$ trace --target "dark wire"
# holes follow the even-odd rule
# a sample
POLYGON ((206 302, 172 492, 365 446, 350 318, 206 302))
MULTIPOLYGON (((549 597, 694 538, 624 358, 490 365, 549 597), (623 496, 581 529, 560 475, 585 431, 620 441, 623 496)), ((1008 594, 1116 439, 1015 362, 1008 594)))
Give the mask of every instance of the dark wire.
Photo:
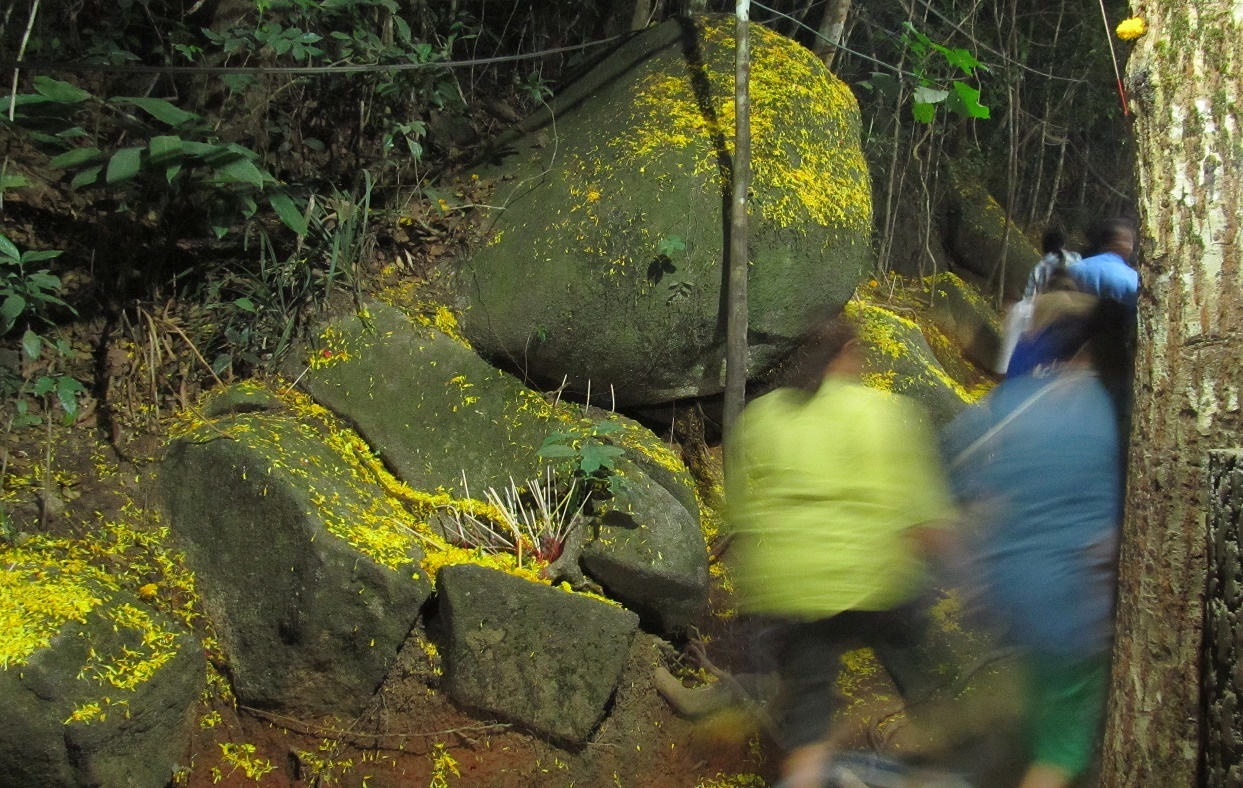
POLYGON ((608 38, 569 46, 522 54, 466 60, 451 60, 435 62, 359 65, 244 67, 240 66, 159 66, 124 64, 54 63, 39 61, 0 61, 0 70, 14 69, 41 72, 96 73, 168 74, 301 74, 305 75, 410 71, 415 70, 464 67, 532 59, 589 48, 613 42, 630 34, 622 34, 608 38))

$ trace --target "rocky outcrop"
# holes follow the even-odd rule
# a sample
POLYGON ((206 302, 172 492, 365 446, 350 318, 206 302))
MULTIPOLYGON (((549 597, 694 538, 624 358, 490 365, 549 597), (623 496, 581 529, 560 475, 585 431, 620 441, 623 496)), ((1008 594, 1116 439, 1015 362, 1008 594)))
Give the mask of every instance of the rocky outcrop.
POLYGON ((947 372, 916 322, 884 306, 857 299, 847 306, 846 315, 857 326, 865 357, 863 379, 865 384, 878 389, 905 395, 920 403, 938 428, 947 424, 969 403, 978 399, 978 393, 969 390, 947 372))
POLYGON ((974 288, 952 273, 942 273, 930 281, 930 305, 928 313, 933 322, 954 344, 962 356, 982 369, 991 370, 996 362, 1001 346, 1002 327, 999 315, 974 288))
POLYGON ((957 267, 967 275, 977 277, 995 293, 1000 279, 1005 298, 1016 299, 1021 297, 1031 270, 1040 259, 1040 252, 1023 233, 1022 229, 1007 218, 1003 209, 982 184, 960 165, 948 169, 950 176, 949 192, 946 199, 946 215, 945 222, 946 244, 957 267))
MULTIPOLYGON (((213 621, 226 654, 237 697, 246 705, 316 713, 357 713, 382 680, 431 591, 430 580, 418 564, 423 555, 414 537, 412 516, 384 492, 366 461, 367 447, 310 402, 295 397, 275 410, 234 413, 193 425, 172 443, 160 477, 173 531, 186 543, 188 565, 195 571, 203 605, 213 621)), ((273 403, 269 397, 226 395, 233 401, 273 403)))
POLYGON ((5 624, 0 639, 0 785, 51 788, 163 788, 183 759, 192 712, 204 684, 204 660, 198 641, 178 624, 111 584, 105 575, 80 562, 65 564, 49 561, 37 551, 20 548, 0 553, 0 620, 5 624))
POLYGON ((603 508, 591 529, 591 536, 582 553, 581 563, 586 574, 599 583, 609 595, 639 613, 650 627, 668 633, 696 623, 706 606, 708 590, 708 564, 705 540, 697 522, 664 488, 637 472, 633 464, 627 462, 618 467, 626 484, 603 508))
POLYGON ((624 666, 638 623, 636 614, 589 597, 538 584, 481 566, 465 564, 447 567, 438 572, 439 610, 447 642, 444 650, 446 687, 454 701, 468 708, 514 722, 538 734, 569 745, 585 742, 603 718, 624 666))
MULTIPOLYGON (((490 238, 459 270, 464 333, 485 357, 543 385, 614 397, 618 406, 644 405, 721 392, 724 336, 721 302, 732 124, 734 49, 730 16, 708 16, 664 23, 633 38, 559 95, 550 113, 524 123, 525 134, 498 147, 502 161, 484 173, 497 183, 490 238)), ((830 74, 809 50, 756 24, 752 28, 753 181, 749 238, 750 377, 762 377, 790 352, 810 327, 838 313, 869 264, 871 201, 866 165, 860 148, 858 108, 849 88, 830 74)))
POLYGON ((301 384, 314 398, 352 422, 402 480, 419 489, 445 489, 482 498, 484 490, 537 478, 550 460, 539 457, 539 449, 550 435, 560 434, 566 446, 589 436, 623 451, 619 468, 625 489, 611 505, 597 537, 583 553, 583 569, 621 602, 641 612, 660 629, 690 624, 706 596, 706 552, 692 480, 681 460, 646 427, 604 410, 566 405, 555 407, 509 374, 495 370, 457 339, 384 304, 368 304, 365 316, 349 316, 332 322, 320 331, 321 349, 311 352, 312 368, 301 375, 301 384))

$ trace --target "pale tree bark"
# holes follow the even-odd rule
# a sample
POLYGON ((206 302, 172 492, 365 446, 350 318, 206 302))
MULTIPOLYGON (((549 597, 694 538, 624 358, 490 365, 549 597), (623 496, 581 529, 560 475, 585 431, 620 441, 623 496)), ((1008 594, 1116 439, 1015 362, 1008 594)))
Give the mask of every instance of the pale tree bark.
POLYGON ((829 0, 820 27, 819 36, 814 43, 812 50, 824 63, 827 67, 831 68, 840 43, 843 37, 846 21, 851 5, 851 0, 829 0))
POLYGON ((1133 431, 1121 560, 1117 634, 1102 786, 1197 786, 1202 717, 1200 684, 1209 450, 1238 446, 1243 429, 1238 393, 1243 381, 1243 247, 1238 233, 1243 199, 1243 164, 1239 152, 1243 116, 1243 0, 1137 0, 1133 9, 1151 28, 1132 54, 1128 69, 1135 123, 1144 256, 1133 431))
POLYGON ((723 427, 727 453, 735 444, 733 430, 743 409, 749 356, 748 347, 748 194, 751 177, 750 107, 749 102, 750 49, 749 22, 750 0, 736 0, 735 144, 732 165, 732 191, 729 234, 726 310, 726 362, 723 413, 723 427))

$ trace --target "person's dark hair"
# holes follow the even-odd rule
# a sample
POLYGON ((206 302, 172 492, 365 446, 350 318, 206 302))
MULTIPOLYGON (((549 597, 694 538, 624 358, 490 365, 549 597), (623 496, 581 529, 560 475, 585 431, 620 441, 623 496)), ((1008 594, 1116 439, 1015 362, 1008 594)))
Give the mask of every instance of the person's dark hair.
POLYGON ((1060 255, 1064 250, 1066 243, 1066 237, 1060 230, 1054 229, 1049 229, 1044 234, 1042 238, 1042 252, 1047 255, 1056 253, 1060 255))
POLYGON ((1131 374, 1130 338, 1135 318, 1133 312, 1119 301, 1108 298, 1101 298, 1084 322, 1083 333, 1086 346, 1091 356, 1092 365, 1120 409, 1124 406, 1123 396, 1128 387, 1127 377, 1131 374))
POLYGON ((831 362, 839 356, 849 343, 857 339, 857 329, 843 317, 836 317, 809 333, 786 365, 784 379, 784 386, 799 389, 809 393, 815 393, 823 382, 826 370, 831 362))
POLYGON ((1087 256, 1100 254, 1108 249, 1123 232, 1129 232, 1134 236, 1136 230, 1134 223, 1127 219, 1119 217, 1113 217, 1096 222, 1088 229, 1087 238, 1088 243, 1087 256))

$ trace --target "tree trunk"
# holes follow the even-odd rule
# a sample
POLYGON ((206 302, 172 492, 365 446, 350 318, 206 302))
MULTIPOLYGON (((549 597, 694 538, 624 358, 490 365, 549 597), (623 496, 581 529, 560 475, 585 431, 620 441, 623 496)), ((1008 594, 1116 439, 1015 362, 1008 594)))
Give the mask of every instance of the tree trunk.
POLYGON ((749 0, 737 0, 736 7, 735 140, 732 168, 732 193, 728 247, 728 267, 726 309, 726 374, 723 409, 723 425, 727 451, 731 451, 733 428, 743 409, 748 361, 748 199, 751 171, 749 91, 750 57, 749 34, 749 0))
POLYGON ((830 68, 837 52, 837 45, 841 43, 847 16, 851 6, 851 0, 829 0, 819 31, 819 35, 813 46, 813 53, 820 57, 826 66, 830 68))
POLYGON ((1239 236, 1243 182, 1237 139, 1243 125, 1243 8, 1237 0, 1137 0, 1133 11, 1151 27, 1131 56, 1128 75, 1134 104, 1144 252, 1134 418, 1121 558, 1117 637, 1102 779, 1104 786, 1192 786, 1198 784, 1202 711, 1200 686, 1209 450, 1237 445, 1241 428, 1239 381, 1243 379, 1243 254, 1239 236))

